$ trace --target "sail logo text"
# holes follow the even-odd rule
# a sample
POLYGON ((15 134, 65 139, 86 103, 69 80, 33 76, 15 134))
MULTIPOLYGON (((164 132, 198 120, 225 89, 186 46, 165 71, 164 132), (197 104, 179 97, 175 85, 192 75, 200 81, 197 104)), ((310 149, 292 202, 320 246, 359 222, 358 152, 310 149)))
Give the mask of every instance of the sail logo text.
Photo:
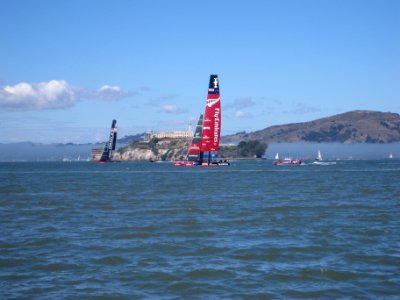
POLYGON ((214 114, 214 144, 218 144, 219 138, 220 119, 220 109, 218 108, 216 108, 214 114))

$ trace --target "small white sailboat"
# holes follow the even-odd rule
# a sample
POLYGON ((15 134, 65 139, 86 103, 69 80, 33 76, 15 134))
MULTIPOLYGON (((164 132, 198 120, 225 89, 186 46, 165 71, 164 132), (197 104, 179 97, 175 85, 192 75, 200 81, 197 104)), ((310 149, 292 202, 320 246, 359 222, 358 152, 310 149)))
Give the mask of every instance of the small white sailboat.
POLYGON ((274 159, 277 160, 279 160, 279 153, 277 152, 274 159))
POLYGON ((322 161, 323 160, 322 157, 320 150, 318 150, 317 156, 315 160, 318 161, 322 161))
POLYGON ((389 155, 389 159, 393 159, 393 154, 391 152, 389 155))
POLYGON ((337 163, 335 162, 331 162, 323 161, 323 160, 320 150, 319 149, 317 153, 317 157, 316 157, 314 162, 313 163, 313 164, 320 165, 333 165, 337 163))

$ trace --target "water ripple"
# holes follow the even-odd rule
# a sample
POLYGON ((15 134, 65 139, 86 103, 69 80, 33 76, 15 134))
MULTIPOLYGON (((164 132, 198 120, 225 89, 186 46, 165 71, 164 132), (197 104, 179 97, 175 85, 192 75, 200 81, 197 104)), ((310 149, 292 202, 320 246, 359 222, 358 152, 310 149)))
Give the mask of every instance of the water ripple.
POLYGON ((329 166, 275 167, 268 161, 243 161, 226 168, 175 168, 168 164, 132 163, 109 164, 15 163, 0 164, 0 298, 135 299, 214 299, 289 299, 293 298, 314 299, 358 298, 367 299, 397 299, 400 288, 400 182, 400 164, 389 165, 378 161, 345 161, 329 166))

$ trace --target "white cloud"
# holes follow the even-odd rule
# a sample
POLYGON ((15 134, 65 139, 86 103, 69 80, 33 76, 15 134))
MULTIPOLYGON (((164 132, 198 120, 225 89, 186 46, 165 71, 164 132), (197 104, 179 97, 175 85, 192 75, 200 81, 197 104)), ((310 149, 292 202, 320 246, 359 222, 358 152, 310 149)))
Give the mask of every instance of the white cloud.
POLYGON ((26 83, 19 83, 13 86, 7 86, 0 88, 0 107, 4 107, 13 110, 32 110, 49 109, 66 108, 72 106, 76 100, 76 96, 72 87, 62 80, 50 80, 52 81, 32 84, 26 83))
POLYGON ((236 111, 234 115, 235 115, 236 118, 248 118, 252 116, 251 114, 240 110, 239 110, 237 111, 236 111))
POLYGON ((237 109, 241 109, 254 106, 256 104, 252 99, 251 97, 247 97, 243 98, 237 99, 232 103, 230 103, 226 105, 225 106, 226 109, 234 108, 237 109))
POLYGON ((171 94, 164 94, 156 98, 152 99, 150 99, 147 103, 147 105, 152 106, 157 106, 164 102, 169 101, 171 101, 175 99, 179 96, 178 94, 174 94, 170 93, 171 94))
POLYGON ((32 110, 55 109, 63 109, 71 107, 79 100, 85 99, 113 101, 114 100, 118 100, 134 94, 122 91, 121 87, 115 86, 104 85, 97 90, 91 90, 71 85, 63 80, 51 80, 47 82, 33 83, 27 83, 23 82, 15 85, 7 85, 0 88, 0 107, 10 110, 32 110))
POLYGON ((134 95, 131 93, 127 93, 123 91, 122 90, 119 86, 114 86, 104 85, 97 90, 93 92, 88 91, 88 97, 92 99, 97 99, 109 101, 116 101, 131 95, 134 95))
POLYGON ((178 97, 178 94, 174 94, 173 93, 169 94, 166 94, 162 95, 157 99, 161 101, 174 99, 178 97))
POLYGON ((300 115, 312 113, 316 113, 321 111, 321 109, 320 108, 312 107, 302 103, 297 103, 290 108, 292 109, 282 111, 283 114, 296 114, 300 115))
POLYGON ((120 92, 121 90, 121 88, 117 86, 114 86, 104 85, 98 90, 102 92, 105 91, 109 91, 120 92))
POLYGON ((168 104, 161 106, 161 107, 160 111, 169 114, 181 114, 187 111, 188 110, 181 108, 179 108, 175 105, 168 104))
POLYGON ((163 105, 161 108, 161 110, 167 113, 173 113, 177 111, 179 109, 174 105, 163 105))
POLYGON ((251 107, 256 105, 256 104, 252 99, 252 97, 243 97, 245 98, 240 98, 235 100, 231 103, 228 104, 223 107, 228 110, 233 109, 235 110, 234 115, 235 118, 248 118, 252 117, 252 114, 244 111, 242 110, 251 107))

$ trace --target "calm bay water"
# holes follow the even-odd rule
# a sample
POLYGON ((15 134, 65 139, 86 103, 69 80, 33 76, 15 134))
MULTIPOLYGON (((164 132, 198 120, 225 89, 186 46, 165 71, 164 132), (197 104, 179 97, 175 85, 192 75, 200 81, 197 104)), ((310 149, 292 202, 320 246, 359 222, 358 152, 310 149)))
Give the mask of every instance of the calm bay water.
POLYGON ((195 168, 173 167, 167 164, 125 162, 109 164, 47 162, 43 163, 0 163, 0 299, 35 298, 45 299, 108 298, 137 299, 205 298, 327 299, 346 298, 375 299, 400 299, 400 160, 375 161, 339 161, 336 165, 272 166, 270 161, 234 162, 231 167, 195 168))

